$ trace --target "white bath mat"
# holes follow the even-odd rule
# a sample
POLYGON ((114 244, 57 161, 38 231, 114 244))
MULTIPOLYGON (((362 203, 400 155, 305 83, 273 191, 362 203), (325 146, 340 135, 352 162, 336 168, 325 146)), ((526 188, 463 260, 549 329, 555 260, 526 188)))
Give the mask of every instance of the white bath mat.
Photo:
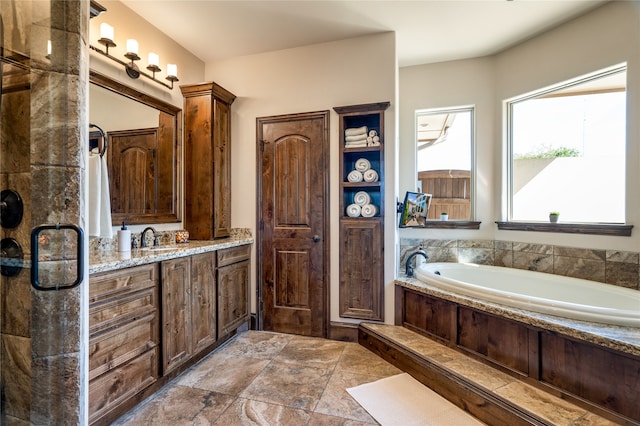
POLYGON ((346 389, 349 394, 377 421, 383 426, 438 425, 475 426, 484 424, 476 419, 419 382, 408 374, 404 373, 373 382, 346 389))

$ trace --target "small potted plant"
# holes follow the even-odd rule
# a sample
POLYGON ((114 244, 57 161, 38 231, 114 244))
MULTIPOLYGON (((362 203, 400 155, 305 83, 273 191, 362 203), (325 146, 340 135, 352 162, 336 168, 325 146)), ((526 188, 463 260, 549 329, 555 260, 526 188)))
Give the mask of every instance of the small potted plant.
POLYGON ((556 211, 553 211, 549 213, 549 221, 553 223, 554 223, 558 222, 558 220, 560 213, 556 211))
POLYGON ((448 213, 446 212, 442 212, 440 215, 440 220, 443 221, 448 221, 448 213))

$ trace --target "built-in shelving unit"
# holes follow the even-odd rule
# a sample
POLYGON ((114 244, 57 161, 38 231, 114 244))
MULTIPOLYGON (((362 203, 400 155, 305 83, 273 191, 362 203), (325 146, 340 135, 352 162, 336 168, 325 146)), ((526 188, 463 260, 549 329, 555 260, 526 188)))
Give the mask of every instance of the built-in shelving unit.
POLYGON ((389 101, 369 104, 334 107, 339 116, 340 148, 340 255, 339 311, 340 317, 384 321, 384 141, 384 111, 390 106, 389 101), (368 165, 368 170, 376 171, 377 179, 370 181, 365 181, 363 164, 368 165), (364 175, 361 181, 350 180, 349 176, 356 169, 364 175), (366 130, 366 137, 362 137, 366 130))

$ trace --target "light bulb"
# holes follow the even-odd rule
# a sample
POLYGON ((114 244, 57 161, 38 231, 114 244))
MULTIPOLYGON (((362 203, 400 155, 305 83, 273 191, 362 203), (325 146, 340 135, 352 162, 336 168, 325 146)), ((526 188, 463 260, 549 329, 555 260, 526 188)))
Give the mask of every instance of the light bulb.
POLYGON ((102 39, 106 39, 112 41, 114 40, 114 27, 113 27, 106 23, 101 23, 100 26, 100 36, 102 39))
POLYGON ((159 55, 158 55, 155 53, 152 52, 148 54, 148 65, 153 66, 158 66, 159 64, 159 55))
POLYGON ((137 40, 133 39, 127 39, 126 42, 126 52, 129 53, 138 54, 138 44, 137 40))
POLYGON ((175 64, 167 64, 167 75, 171 77, 177 77, 177 65, 175 64))

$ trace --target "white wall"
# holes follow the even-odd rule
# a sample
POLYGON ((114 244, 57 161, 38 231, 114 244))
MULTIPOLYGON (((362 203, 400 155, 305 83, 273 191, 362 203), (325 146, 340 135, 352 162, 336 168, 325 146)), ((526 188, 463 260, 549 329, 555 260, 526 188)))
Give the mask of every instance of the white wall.
POLYGON ((400 69, 400 142, 401 174, 399 181, 401 193, 412 188, 415 180, 414 125, 413 116, 416 109, 454 106, 464 104, 476 104, 476 142, 477 152, 476 219, 483 222, 479 231, 450 230, 401 230, 400 237, 462 239, 493 239, 554 244, 578 247, 640 251, 639 229, 634 229, 632 237, 619 237, 531 232, 498 231, 494 221, 504 219, 503 178, 502 100, 626 61, 628 65, 627 156, 626 222, 638 226, 640 222, 640 194, 637 189, 640 178, 640 150, 638 146, 640 135, 640 123, 637 119, 640 112, 640 3, 635 1, 616 1, 607 4, 563 25, 494 56, 476 59, 410 67, 400 69))
MULTIPOLYGON (((256 118, 284 114, 330 110, 330 265, 331 277, 330 292, 332 321, 340 321, 338 310, 338 272, 339 264, 338 236, 339 199, 338 117, 332 107, 384 101, 391 101, 391 105, 385 114, 385 129, 386 133, 385 162, 390 172, 386 176, 386 193, 385 266, 386 298, 385 317, 388 322, 393 322, 393 280, 395 272, 394 193, 395 134, 396 84, 395 33, 375 35, 237 58, 206 64, 205 78, 219 84, 238 96, 232 107, 232 227, 251 228, 255 236, 256 226, 256 118)), ((256 264, 254 247, 252 266, 252 294, 254 298, 251 310, 255 311, 256 264)))

